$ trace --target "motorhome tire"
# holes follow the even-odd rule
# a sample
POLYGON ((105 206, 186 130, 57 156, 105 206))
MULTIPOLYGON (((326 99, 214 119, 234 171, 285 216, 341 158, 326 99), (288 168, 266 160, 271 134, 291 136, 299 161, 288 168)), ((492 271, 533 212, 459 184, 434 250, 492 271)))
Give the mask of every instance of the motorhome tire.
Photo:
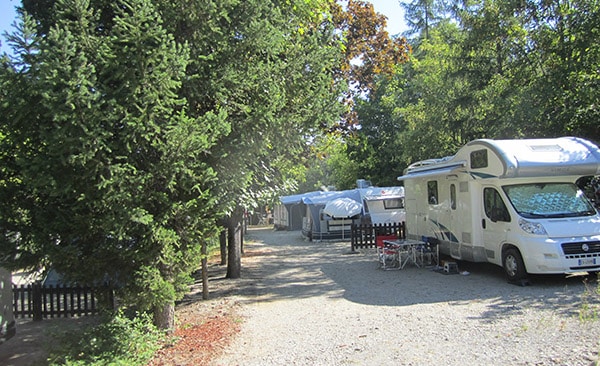
POLYGON ((503 266, 507 275, 508 281, 518 281, 526 278, 527 274, 523 260, 521 255, 519 251, 515 248, 510 248, 503 252, 503 266))

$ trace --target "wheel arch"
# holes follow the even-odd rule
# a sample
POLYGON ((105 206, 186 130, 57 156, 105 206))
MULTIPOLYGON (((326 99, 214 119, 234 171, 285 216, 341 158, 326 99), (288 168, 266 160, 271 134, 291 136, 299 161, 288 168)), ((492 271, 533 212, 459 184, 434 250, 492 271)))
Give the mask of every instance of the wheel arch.
POLYGON ((504 243, 503 245, 502 243, 501 254, 502 258, 508 249, 513 249, 518 250, 522 257, 522 254, 519 248, 515 245, 511 243, 504 243))

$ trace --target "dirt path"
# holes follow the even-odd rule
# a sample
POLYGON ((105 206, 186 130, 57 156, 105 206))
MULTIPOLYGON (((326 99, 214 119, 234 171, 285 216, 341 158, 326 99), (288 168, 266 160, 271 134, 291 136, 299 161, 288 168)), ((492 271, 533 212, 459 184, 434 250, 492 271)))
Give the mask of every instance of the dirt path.
POLYGON ((83 327, 94 320, 91 318, 62 318, 58 319, 47 319, 35 322, 29 319, 17 319, 17 332, 15 336, 0 345, 0 365, 5 366, 23 366, 46 365, 47 354, 46 350, 57 346, 52 335, 58 332, 69 332, 69 329, 74 329, 83 327))
POLYGON ((247 236, 257 244, 248 245, 248 253, 258 250, 260 260, 245 264, 245 282, 240 292, 232 294, 239 306, 238 313, 243 321, 240 332, 219 358, 212 361, 213 365, 340 365, 344 364, 419 365, 429 364, 444 365, 497 364, 530 365, 589 365, 598 360, 600 328, 595 321, 581 322, 578 316, 582 308, 581 295, 586 291, 581 277, 567 278, 563 276, 533 277, 532 286, 520 287, 507 283, 501 268, 486 264, 460 264, 460 271, 468 271, 469 275, 444 275, 425 268, 408 267, 401 271, 379 271, 373 249, 349 255, 349 244, 329 242, 313 243, 304 241, 297 232, 275 232, 271 230, 254 230, 247 236))

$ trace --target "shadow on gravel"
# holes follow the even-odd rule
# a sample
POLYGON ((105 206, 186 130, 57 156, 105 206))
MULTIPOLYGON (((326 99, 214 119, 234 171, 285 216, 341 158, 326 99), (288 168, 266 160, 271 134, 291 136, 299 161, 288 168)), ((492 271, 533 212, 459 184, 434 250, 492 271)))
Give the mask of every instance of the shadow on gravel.
MULTIPOLYGON (((246 253, 242 261, 242 279, 230 280, 224 278, 226 267, 214 265, 209 269, 211 298, 227 297, 232 295, 241 296, 246 302, 262 302, 323 296, 335 299, 342 299, 361 304, 379 306, 408 306, 419 304, 447 303, 452 306, 484 301, 490 305, 481 318, 490 319, 517 314, 531 308, 550 309, 562 315, 576 315, 581 306, 581 297, 585 291, 584 277, 546 276, 532 276, 530 286, 523 287, 507 283, 502 268, 491 264, 459 262, 459 272, 467 271, 469 275, 457 274, 449 275, 438 273, 429 268, 407 267, 400 271, 384 271, 379 269, 374 250, 363 250, 356 254, 350 254, 350 242, 309 242, 304 240, 299 232, 275 231, 263 228, 251 230, 246 239, 246 253)), ((186 297, 183 302, 196 301, 201 294, 201 284, 197 284, 196 292, 186 297)))

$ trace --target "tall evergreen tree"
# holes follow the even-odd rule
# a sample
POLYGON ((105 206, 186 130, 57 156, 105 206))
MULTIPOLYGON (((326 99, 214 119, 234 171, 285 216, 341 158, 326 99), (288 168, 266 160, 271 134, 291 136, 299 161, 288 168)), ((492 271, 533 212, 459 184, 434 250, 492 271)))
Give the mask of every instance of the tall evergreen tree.
POLYGON ((1 132, 6 135, 0 146, 2 163, 9 167, 10 176, 0 187, 0 195, 13 204, 2 207, 0 226, 4 229, 1 252, 11 254, 2 258, 9 265, 47 263, 74 280, 84 282, 107 278, 119 284, 125 302, 153 312, 156 324, 169 330, 174 327, 174 301, 182 295, 190 274, 198 263, 200 238, 213 229, 213 221, 206 220, 215 204, 214 198, 207 188, 216 175, 201 157, 227 129, 220 115, 209 113, 197 118, 189 118, 185 101, 176 96, 187 67, 187 49, 176 44, 173 39, 161 26, 161 19, 149 0, 125 0, 114 3, 111 28, 102 27, 101 12, 87 0, 57 0, 53 14, 54 25, 38 40, 39 48, 30 58, 21 60, 24 66, 19 73, 14 65, 4 65, 1 78, 16 86, 3 95, 1 132))
MULTIPOLYGON (((411 2, 406 2, 400 1, 400 5, 404 8, 405 15, 404 17, 408 27, 408 29, 405 33, 408 38, 416 35, 417 39, 430 39, 430 32, 441 20, 446 18, 446 12, 448 6, 444 0, 414 0, 411 2)), ((417 41, 416 43, 421 43, 417 41)))
POLYGON ((597 125, 600 114, 598 102, 600 95, 600 76, 598 72, 600 61, 600 3, 595 0, 569 0, 571 1, 539 2, 532 3, 528 9, 529 27, 531 31, 529 37, 530 52, 526 55, 526 59, 536 71, 536 77, 528 87, 527 96, 540 112, 529 126, 532 129, 549 136, 564 135, 576 135, 600 141, 600 130, 597 125))
MULTIPOLYGON (((334 80, 333 74, 340 61, 339 43, 335 41, 328 0, 277 1, 202 0, 188 1, 120 1, 97 0, 89 2, 72 0, 75 5, 91 9, 89 24, 77 33, 73 42, 83 46, 70 48, 90 70, 90 95, 97 99, 84 105, 93 111, 95 119, 88 118, 85 123, 95 123, 99 138, 80 149, 106 145, 105 160, 89 158, 108 173, 94 175, 100 182, 95 185, 88 181, 82 185, 99 190, 89 201, 99 210, 86 216, 108 215, 115 225, 105 222, 93 224, 98 244, 108 238, 106 247, 117 247, 113 257, 121 256, 121 246, 133 247, 130 257, 125 250, 119 260, 136 265, 139 281, 130 280, 130 292, 151 288, 143 305, 154 306, 181 289, 177 286, 154 288, 160 278, 185 277, 185 270, 168 272, 170 266, 184 267, 197 253, 197 246, 190 244, 186 257, 171 248, 197 242, 216 235, 218 219, 225 217, 230 233, 229 277, 240 277, 240 241, 236 231, 240 228, 242 208, 254 205, 286 184, 307 157, 309 136, 327 129, 341 113, 338 88, 341 83, 334 80), (185 221, 185 225, 169 219, 168 212, 185 221), (141 258, 155 258, 155 265, 149 267, 141 258), (149 244, 140 252, 136 251, 147 239, 149 244), (178 169, 164 175, 161 169, 178 169), (130 38, 136 38, 135 46, 130 43, 130 38), (158 71, 167 73, 155 78, 158 71), (152 246, 157 241, 166 245, 152 246), (182 58, 189 51, 190 59, 182 58), (170 49, 159 48, 165 43, 170 49)), ((33 27, 40 40, 51 39, 66 17, 59 11, 72 3, 58 0, 26 1, 24 6, 33 13, 37 22, 33 27)), ((79 112, 80 104, 64 112, 64 120, 79 112)), ((69 242, 59 228, 48 228, 48 234, 60 232, 61 243, 69 242)), ((39 55, 51 54, 56 47, 44 46, 39 55)), ((74 235, 76 243, 83 243, 84 235, 74 235)), ((124 268, 118 275, 129 278, 124 268)), ((47 255, 42 247, 38 256, 47 255)), ((57 134, 53 141, 62 142, 57 134)))
POLYGON ((220 137, 219 141, 205 157, 218 174, 218 183, 215 187, 221 211, 225 214, 222 224, 228 227, 229 244, 227 276, 231 278, 241 277, 241 252, 240 233, 243 209, 254 207, 285 187, 299 165, 303 165, 308 154, 310 136, 326 129, 334 123, 342 111, 338 100, 340 84, 333 81, 333 73, 340 63, 339 45, 334 42, 334 32, 329 16, 329 2, 321 0, 303 1, 237 1, 199 1, 194 2, 180 1, 160 2, 175 37, 190 44, 192 62, 188 68, 189 79, 184 83, 183 94, 193 108, 191 112, 199 114, 217 110, 226 113, 230 132, 220 137))

